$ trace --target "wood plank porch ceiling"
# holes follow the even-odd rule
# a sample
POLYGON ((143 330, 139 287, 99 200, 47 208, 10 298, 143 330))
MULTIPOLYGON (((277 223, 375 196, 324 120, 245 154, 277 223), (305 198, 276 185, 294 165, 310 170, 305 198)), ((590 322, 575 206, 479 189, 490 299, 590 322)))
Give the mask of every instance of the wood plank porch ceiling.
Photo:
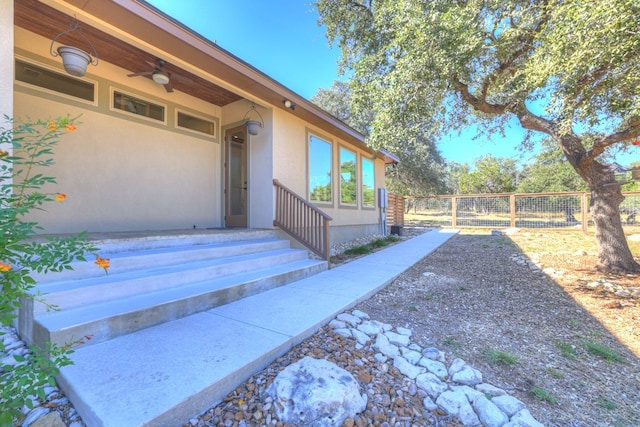
MULTIPOLYGON (((151 54, 118 39, 86 24, 80 22, 80 27, 82 31, 95 47, 99 55, 99 59, 121 67, 133 73, 151 71, 153 70, 147 62, 155 63, 159 59, 151 54)), ((51 39, 61 32, 67 30, 72 22, 72 18, 53 8, 34 0, 15 0, 15 25, 42 36, 51 39)), ((190 79, 193 83, 172 79, 170 84, 175 89, 218 106, 224 106, 241 99, 242 97, 170 63, 166 63, 165 69, 172 75, 177 75, 190 79)), ((62 36, 57 40, 62 44, 78 46, 88 52, 92 52, 91 48, 78 32, 72 32, 62 36)), ((47 51, 42 55, 49 55, 47 51)))

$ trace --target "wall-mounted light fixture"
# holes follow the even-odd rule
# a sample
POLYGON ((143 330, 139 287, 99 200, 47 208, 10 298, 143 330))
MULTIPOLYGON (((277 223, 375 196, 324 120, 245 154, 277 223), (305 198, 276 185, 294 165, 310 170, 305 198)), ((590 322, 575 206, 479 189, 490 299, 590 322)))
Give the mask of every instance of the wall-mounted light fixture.
POLYGON ((90 41, 84 34, 79 26, 78 22, 74 19, 70 26, 70 28, 60 33, 53 38, 50 47, 50 54, 55 57, 59 56, 62 58, 65 71, 74 76, 81 77, 85 75, 88 64, 96 66, 98 65, 98 55, 96 49, 90 41), (55 52, 53 50, 54 43, 60 36, 74 31, 78 32, 86 41, 93 51, 95 59, 92 59, 90 54, 79 48, 71 46, 59 46, 55 52))
POLYGON ((295 110, 296 106, 293 102, 287 99, 283 100, 284 107, 291 109, 291 110, 295 110))

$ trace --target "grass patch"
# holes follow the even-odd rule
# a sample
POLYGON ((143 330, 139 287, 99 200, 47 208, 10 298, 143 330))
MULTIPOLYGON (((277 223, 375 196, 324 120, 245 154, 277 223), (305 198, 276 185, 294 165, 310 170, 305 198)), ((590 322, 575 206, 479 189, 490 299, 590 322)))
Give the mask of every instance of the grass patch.
POLYGON ((455 349, 459 349, 463 346, 461 342, 457 341, 454 337, 446 337, 443 341, 442 339, 442 344, 446 345, 455 349))
POLYGON ((546 372, 552 377, 560 379, 564 377, 563 373, 553 368, 549 367, 547 369, 546 367, 546 372))
POLYGON ((357 246, 346 250, 344 253, 348 255, 364 255, 369 254, 373 251, 372 250, 368 245, 360 245, 362 246, 357 246))
POLYGON ((615 351, 599 343, 593 341, 587 340, 584 344, 587 352, 591 354, 602 358, 609 362, 621 362, 623 359, 621 355, 615 351))
POLYGON ((606 398, 597 398, 596 401, 597 405, 602 408, 608 410, 614 410, 618 408, 616 404, 612 401, 606 398))
POLYGON ((575 359, 576 357, 576 351, 575 349, 570 343, 566 342, 557 342, 556 345, 561 352, 562 356, 568 359, 575 359))
POLYGON ((540 387, 532 387, 531 392, 538 400, 547 402, 551 404, 557 404, 557 400, 548 392, 544 389, 540 387))
POLYGON ((413 312, 418 311, 418 309, 416 305, 414 304, 412 304, 407 307, 407 310, 413 312))
POLYGON ((401 239, 399 237, 390 235, 383 238, 379 238, 367 244, 358 246, 345 250, 343 254, 350 255, 367 255, 373 252, 374 250, 382 248, 391 244, 399 241, 401 239))
POLYGON ((485 350, 483 354, 485 358, 488 362, 496 364, 509 365, 513 365, 517 363, 519 359, 518 357, 510 354, 506 352, 499 350, 490 348, 485 350))

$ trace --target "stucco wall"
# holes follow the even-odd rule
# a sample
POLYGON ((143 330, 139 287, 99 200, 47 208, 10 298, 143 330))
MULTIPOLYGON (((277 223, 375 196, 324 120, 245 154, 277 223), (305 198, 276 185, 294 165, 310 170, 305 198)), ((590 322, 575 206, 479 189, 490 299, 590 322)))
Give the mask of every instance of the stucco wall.
MULTIPOLYGON (((84 103, 19 83, 15 84, 14 105, 16 118, 44 119, 66 115, 81 116, 77 131, 64 135, 56 151, 55 165, 43 172, 57 178, 58 185, 46 190, 68 194, 65 202, 47 205, 47 212, 34 212, 30 219, 38 221, 46 233, 89 231, 113 231, 216 227, 222 226, 221 203, 222 199, 220 125, 214 138, 178 130, 174 127, 176 108, 189 112, 196 112, 220 119, 221 109, 178 92, 167 94, 163 87, 145 78, 127 78, 127 71, 101 61, 98 67, 90 67, 85 79, 98 85, 98 96, 95 105, 84 103), (109 109, 112 87, 166 106, 166 123, 157 122, 109 109)), ((59 60, 41 55, 49 49, 48 41, 18 28, 16 32, 16 55, 37 65, 62 70, 59 60)))
MULTIPOLYGON (((0 120, 4 121, 3 116, 13 117, 13 45, 14 41, 13 24, 14 9, 13 0, 0 0, 0 9, 2 12, 0 15, 0 95, 0 120)), ((1 126, 6 125, 2 122, 1 126)))

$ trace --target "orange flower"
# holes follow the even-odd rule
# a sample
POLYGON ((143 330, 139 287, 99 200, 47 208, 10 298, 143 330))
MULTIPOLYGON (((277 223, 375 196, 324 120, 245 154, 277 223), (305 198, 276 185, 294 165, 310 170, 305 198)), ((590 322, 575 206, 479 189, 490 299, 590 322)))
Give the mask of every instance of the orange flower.
POLYGON ((640 139, 634 141, 633 140, 632 145, 639 146, 640 146, 640 139))
POLYGON ((55 131, 57 128, 56 123, 52 121, 50 121, 49 120, 48 125, 50 131, 55 131))
POLYGON ((67 196, 63 193, 58 193, 56 196, 55 200, 58 202, 61 202, 65 200, 67 196))
POLYGON ((7 151, 3 150, 0 149, 0 158, 2 158, 7 156, 10 154, 7 151))
POLYGON ((102 268, 106 270, 107 269, 110 267, 110 263, 108 258, 103 258, 99 256, 96 256, 95 264, 102 268))
POLYGON ((5 264, 1 262, 0 263, 0 272, 8 272, 13 267, 9 264, 5 264))
POLYGON ((67 132, 71 132, 76 130, 76 126, 72 123, 68 123, 65 127, 65 128, 67 132))

